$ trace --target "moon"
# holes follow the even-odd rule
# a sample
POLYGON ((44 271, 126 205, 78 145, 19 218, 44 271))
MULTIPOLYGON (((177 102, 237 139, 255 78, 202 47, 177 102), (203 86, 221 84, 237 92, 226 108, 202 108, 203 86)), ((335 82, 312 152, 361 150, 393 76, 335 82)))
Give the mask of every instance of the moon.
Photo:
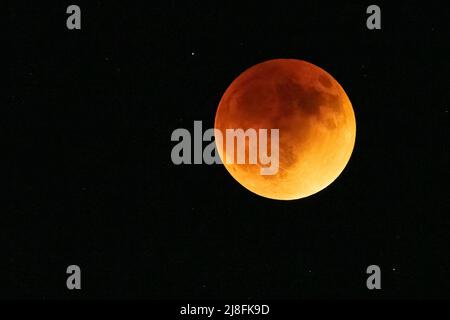
MULTIPOLYGON (((226 90, 217 108, 215 119, 215 129, 225 133, 226 129, 269 129, 279 129, 279 169, 275 175, 260 175, 261 163, 251 164, 226 163, 224 156, 227 152, 225 134, 223 140, 216 138, 216 147, 223 164, 232 177, 251 192, 267 198, 279 200, 293 200, 308 197, 322 190, 331 184, 342 173, 350 158, 355 144, 356 132, 356 121, 352 105, 345 91, 331 75, 319 67, 306 61, 291 59, 276 59, 260 63, 246 70, 236 78, 226 90)), ((247 155, 250 143, 245 146, 247 155)))

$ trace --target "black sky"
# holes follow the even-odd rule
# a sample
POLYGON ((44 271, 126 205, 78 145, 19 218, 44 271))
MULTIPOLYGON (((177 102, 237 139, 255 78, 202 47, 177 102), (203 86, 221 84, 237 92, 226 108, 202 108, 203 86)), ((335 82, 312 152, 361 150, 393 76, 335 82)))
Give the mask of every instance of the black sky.
POLYGON ((168 1, 163 5, 92 1, 79 3, 82 10, 82 31, 68 31, 65 26, 67 3, 58 2, 51 6, 12 3, 6 8, 8 76, 2 120, 5 166, 5 186, 0 237, 5 248, 2 253, 0 297, 5 298, 366 298, 450 297, 449 264, 448 138, 449 6, 431 1, 420 5, 405 0, 393 5, 382 4, 382 31, 368 31, 365 25, 367 2, 328 5, 318 0, 255 6, 191 2, 183 4, 168 1), (303 200, 282 202, 265 199, 246 191, 220 166, 174 166, 170 158, 172 130, 181 127, 191 129, 195 120, 202 120, 205 127, 212 127, 217 104, 230 82, 249 66, 273 58, 294 58, 309 61, 330 72, 343 86, 353 104, 357 122, 357 139, 352 158, 341 176, 324 191, 303 200), (83 271, 83 291, 74 293, 65 288, 65 268, 71 264, 79 264, 83 271), (367 291, 365 268, 372 263, 382 268, 382 291, 367 291))

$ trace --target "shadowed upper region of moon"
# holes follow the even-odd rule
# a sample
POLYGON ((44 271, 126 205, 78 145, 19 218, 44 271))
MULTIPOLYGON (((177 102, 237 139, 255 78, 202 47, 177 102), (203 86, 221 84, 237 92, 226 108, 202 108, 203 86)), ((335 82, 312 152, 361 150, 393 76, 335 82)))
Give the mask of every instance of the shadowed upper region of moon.
MULTIPOLYGON (((317 192, 329 185, 341 172, 350 158, 356 136, 356 125, 352 106, 345 92, 336 80, 324 70, 305 61, 289 59, 277 59, 264 62, 249 68, 233 81, 222 97, 216 114, 215 127, 223 132, 227 129, 279 129, 280 135, 279 150, 280 170, 276 175, 263 176, 259 174, 260 164, 224 164, 232 176, 244 186, 257 194, 274 199, 295 199, 307 196, 317 192)), ((222 145, 217 146, 223 161, 225 140, 222 145)))

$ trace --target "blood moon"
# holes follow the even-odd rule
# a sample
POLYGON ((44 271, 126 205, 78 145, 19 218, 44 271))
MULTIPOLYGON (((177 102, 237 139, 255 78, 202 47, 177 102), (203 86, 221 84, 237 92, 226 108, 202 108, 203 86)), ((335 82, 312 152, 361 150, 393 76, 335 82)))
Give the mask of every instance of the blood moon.
MULTIPOLYGON (((260 164, 248 164, 228 163, 224 161, 226 138, 216 141, 219 155, 230 174, 242 185, 249 190, 263 197, 281 200, 290 200, 302 198, 315 194, 330 185, 340 174, 348 162, 354 147, 356 134, 356 122, 351 102, 343 89, 333 77, 321 68, 305 61, 292 59, 275 59, 258 64, 246 70, 234 80, 224 93, 217 110, 215 120, 215 128, 223 133, 230 129, 279 129, 279 171, 273 175, 260 175, 260 164)), ((246 155, 250 144, 246 144, 246 155)))

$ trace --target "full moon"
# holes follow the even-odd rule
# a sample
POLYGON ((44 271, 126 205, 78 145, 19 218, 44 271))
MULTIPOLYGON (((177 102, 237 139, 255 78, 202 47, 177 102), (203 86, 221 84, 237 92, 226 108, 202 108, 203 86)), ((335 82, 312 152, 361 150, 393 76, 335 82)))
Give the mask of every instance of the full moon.
MULTIPOLYGON (((251 164, 225 163, 224 156, 228 153, 225 136, 223 141, 216 139, 216 146, 220 157, 227 171, 243 186, 254 193, 267 198, 281 200, 293 200, 310 196, 326 188, 341 174, 349 160, 354 147, 356 135, 356 122, 352 105, 345 91, 331 75, 319 67, 306 61, 291 59, 275 59, 258 64, 246 70, 235 79, 227 89, 220 101, 215 118, 215 128, 225 133, 227 129, 268 129, 279 129, 279 169, 275 175, 260 175, 261 163, 251 164)), ((246 144, 246 155, 250 145, 246 144)))

